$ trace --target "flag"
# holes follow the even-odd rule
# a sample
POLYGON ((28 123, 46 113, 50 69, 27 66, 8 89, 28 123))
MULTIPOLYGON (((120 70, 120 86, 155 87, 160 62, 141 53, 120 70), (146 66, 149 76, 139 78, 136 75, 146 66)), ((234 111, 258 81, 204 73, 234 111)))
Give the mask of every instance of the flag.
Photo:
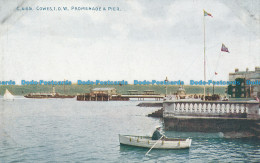
POLYGON ((217 71, 216 73, 215 71, 215 75, 218 75, 217 71))
POLYGON ((222 43, 221 51, 226 52, 230 53, 229 52, 229 51, 227 47, 222 43))
POLYGON ((209 16, 214 17, 212 15, 204 10, 203 9, 204 13, 204 16, 209 16))

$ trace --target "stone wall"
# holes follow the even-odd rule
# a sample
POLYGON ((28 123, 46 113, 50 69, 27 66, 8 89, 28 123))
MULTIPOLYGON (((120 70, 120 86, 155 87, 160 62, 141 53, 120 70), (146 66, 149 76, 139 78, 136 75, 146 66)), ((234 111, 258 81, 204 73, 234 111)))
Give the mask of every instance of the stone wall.
POLYGON ((260 123, 260 120, 237 119, 231 118, 183 118, 177 117, 175 118, 164 118, 164 124, 165 130, 173 131, 194 132, 205 132, 207 133, 212 132, 212 133, 216 132, 220 132, 224 133, 224 136, 232 138, 239 137, 239 138, 244 137, 260 137, 259 132, 260 128, 258 124, 260 123))

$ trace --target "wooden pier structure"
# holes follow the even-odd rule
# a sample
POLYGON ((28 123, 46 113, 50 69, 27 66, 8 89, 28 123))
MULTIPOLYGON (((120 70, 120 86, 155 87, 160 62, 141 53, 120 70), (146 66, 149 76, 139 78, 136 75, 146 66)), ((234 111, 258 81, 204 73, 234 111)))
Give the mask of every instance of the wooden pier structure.
POLYGON ((157 101, 159 101, 165 97, 165 95, 157 94, 156 94, 154 90, 144 90, 143 93, 138 93, 138 91, 136 90, 128 90, 128 94, 125 94, 121 96, 123 97, 132 98, 136 98, 141 101, 147 98, 151 98, 149 99, 153 98, 157 101))
POLYGON ((154 98, 157 101, 159 101, 164 98, 164 95, 110 95, 105 93, 101 93, 97 94, 85 93, 87 94, 77 95, 77 100, 80 101, 129 101, 131 97, 132 98, 136 98, 141 101, 147 98, 152 99, 150 98, 154 98))
POLYGON ((157 94, 155 94, 153 90, 146 90, 139 94, 137 90, 130 90, 129 89, 128 94, 122 94, 122 95, 117 93, 115 88, 93 88, 90 93, 80 94, 82 95, 77 95, 77 100, 80 101, 129 101, 131 97, 132 98, 136 98, 141 101, 145 99, 154 99, 157 101, 159 101, 165 97, 165 95, 157 94))
POLYGON ((87 94, 77 95, 77 100, 80 101, 129 101, 129 98, 125 97, 123 97, 120 95, 111 95, 104 93, 95 94, 89 93, 85 93, 87 94))

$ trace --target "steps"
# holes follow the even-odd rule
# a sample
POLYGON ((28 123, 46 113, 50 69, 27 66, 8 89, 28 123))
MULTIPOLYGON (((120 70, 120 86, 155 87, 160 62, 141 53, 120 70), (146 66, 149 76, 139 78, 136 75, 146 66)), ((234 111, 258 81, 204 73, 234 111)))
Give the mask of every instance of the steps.
POLYGON ((148 117, 154 117, 159 118, 163 118, 163 108, 160 109, 150 114, 148 114, 148 117))

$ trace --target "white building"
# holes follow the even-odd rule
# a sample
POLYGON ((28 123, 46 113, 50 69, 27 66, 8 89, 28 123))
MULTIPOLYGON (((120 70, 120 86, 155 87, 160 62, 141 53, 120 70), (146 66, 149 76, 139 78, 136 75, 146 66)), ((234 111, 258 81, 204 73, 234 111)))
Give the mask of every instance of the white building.
MULTIPOLYGON (((229 81, 234 81, 239 78, 244 79, 245 79, 245 89, 248 90, 249 88, 250 92, 250 96, 248 95, 250 97, 256 97, 254 96, 260 97, 260 67, 255 67, 255 71, 249 71, 248 67, 246 70, 247 71, 238 71, 240 70, 236 68, 234 73, 229 73, 229 81), (249 80, 250 82, 250 83, 248 82, 249 80)), ((235 89, 234 90, 235 92, 235 89)))

